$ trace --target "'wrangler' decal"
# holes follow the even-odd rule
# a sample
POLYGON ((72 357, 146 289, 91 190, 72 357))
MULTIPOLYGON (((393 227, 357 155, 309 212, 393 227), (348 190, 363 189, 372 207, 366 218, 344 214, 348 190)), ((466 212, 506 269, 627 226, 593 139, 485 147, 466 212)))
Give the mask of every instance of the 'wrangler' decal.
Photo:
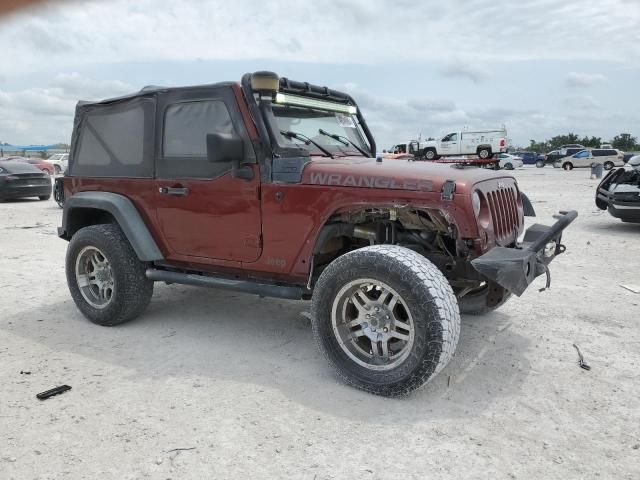
POLYGON ((331 174, 325 173, 312 172, 310 175, 310 183, 318 185, 340 186, 351 187, 362 187, 386 189, 416 190, 423 191, 433 191, 433 183, 429 180, 407 179, 397 179, 389 177, 379 176, 346 175, 335 173, 331 174))

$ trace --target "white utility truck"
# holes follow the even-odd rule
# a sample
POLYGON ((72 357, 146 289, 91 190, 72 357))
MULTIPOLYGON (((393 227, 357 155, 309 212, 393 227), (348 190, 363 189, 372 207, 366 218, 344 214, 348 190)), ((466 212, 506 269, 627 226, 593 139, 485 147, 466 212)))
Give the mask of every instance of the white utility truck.
POLYGON ((476 155, 482 159, 487 159, 491 158, 496 154, 507 151, 507 131, 502 127, 501 129, 485 130, 465 130, 453 132, 446 135, 439 140, 427 141, 421 142, 420 145, 422 156, 428 160, 436 160, 443 156, 470 155, 476 155))

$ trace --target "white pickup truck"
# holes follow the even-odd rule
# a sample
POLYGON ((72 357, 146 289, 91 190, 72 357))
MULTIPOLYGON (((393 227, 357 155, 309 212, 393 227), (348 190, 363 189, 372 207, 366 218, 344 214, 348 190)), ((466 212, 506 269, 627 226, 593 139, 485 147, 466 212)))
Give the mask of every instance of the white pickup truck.
POLYGON ((497 129, 493 130, 472 130, 457 131, 446 135, 440 140, 420 142, 421 155, 428 160, 436 160, 443 156, 468 155, 477 155, 482 159, 488 159, 493 157, 496 153, 506 152, 507 148, 507 133, 505 129, 497 129))

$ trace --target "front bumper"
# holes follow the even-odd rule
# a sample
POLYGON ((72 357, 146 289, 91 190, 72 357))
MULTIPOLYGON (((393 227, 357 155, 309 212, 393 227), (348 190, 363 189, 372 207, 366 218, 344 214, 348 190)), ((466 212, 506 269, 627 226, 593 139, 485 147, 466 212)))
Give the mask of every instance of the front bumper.
POLYGON ((516 295, 520 296, 537 276, 548 272, 548 265, 556 256, 565 251, 565 246, 561 244, 562 231, 578 216, 576 211, 563 212, 558 221, 552 226, 536 224, 526 230, 522 244, 517 247, 496 247, 485 254, 471 261, 473 267, 486 278, 498 284, 516 295))

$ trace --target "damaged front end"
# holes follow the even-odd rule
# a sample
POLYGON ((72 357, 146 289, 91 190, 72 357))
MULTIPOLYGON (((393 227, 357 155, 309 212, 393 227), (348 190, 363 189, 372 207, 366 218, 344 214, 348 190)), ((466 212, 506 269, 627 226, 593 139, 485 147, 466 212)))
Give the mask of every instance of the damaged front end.
POLYGON ((526 230, 522 243, 516 247, 495 247, 485 254, 471 261, 472 266, 485 277, 517 295, 520 296, 534 279, 543 273, 547 273, 547 288, 550 280, 548 265, 557 255, 565 251, 565 246, 561 244, 562 232, 577 216, 577 211, 561 212, 561 216, 555 224, 551 226, 536 224, 526 230))
POLYGON ((640 223, 640 156, 631 158, 625 166, 611 171, 602 181, 597 189, 595 201, 597 207, 603 210, 608 210, 612 216, 620 219, 625 222, 640 223))

